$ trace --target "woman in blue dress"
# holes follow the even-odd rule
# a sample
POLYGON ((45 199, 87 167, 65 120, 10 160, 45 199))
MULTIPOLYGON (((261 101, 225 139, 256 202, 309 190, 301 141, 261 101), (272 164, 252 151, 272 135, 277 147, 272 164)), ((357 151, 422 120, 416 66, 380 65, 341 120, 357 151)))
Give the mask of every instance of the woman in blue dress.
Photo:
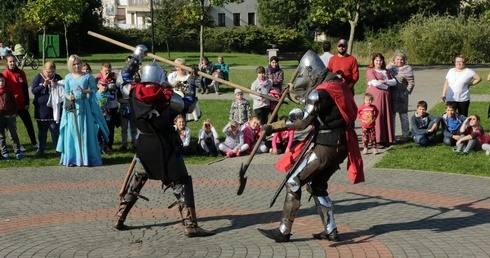
POLYGON ((100 129, 107 141, 108 129, 102 113, 95 100, 96 87, 94 77, 82 72, 82 62, 79 56, 75 55, 71 55, 67 64, 70 73, 65 76, 65 103, 73 102, 73 106, 66 105, 60 121, 60 134, 56 150, 61 153, 61 157, 60 164, 71 167, 78 166, 97 166, 102 165, 102 160, 97 136, 100 129))

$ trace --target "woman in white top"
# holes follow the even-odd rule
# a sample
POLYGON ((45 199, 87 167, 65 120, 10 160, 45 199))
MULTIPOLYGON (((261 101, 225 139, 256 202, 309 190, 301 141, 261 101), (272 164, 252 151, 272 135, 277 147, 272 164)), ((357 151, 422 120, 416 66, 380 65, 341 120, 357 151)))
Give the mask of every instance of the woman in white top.
POLYGON ((446 80, 443 88, 442 97, 443 101, 451 102, 455 104, 457 113, 461 114, 467 117, 470 103, 470 96, 469 87, 477 84, 481 81, 481 77, 473 70, 465 67, 466 60, 464 56, 460 55, 455 58, 455 67, 449 70, 446 76, 446 80))

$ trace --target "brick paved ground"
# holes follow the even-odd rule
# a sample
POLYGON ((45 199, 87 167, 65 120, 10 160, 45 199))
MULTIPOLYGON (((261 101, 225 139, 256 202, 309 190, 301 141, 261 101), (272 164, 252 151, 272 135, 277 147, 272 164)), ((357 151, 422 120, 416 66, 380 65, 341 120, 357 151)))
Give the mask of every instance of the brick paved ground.
MULTIPOLYGON (((262 236, 256 229, 277 227, 282 207, 283 194, 273 207, 269 208, 270 199, 284 175, 274 170, 273 165, 278 156, 264 154, 256 156, 248 171, 248 184, 242 196, 236 196, 239 166, 247 157, 228 159, 208 165, 189 165, 188 169, 193 177, 199 221, 204 228, 216 231, 216 235, 208 238, 192 239, 183 237, 177 208, 166 209, 175 200, 170 191, 162 194, 161 184, 153 180, 148 183, 142 194, 150 198, 149 202, 139 200, 126 221, 132 230, 119 232, 110 228, 117 205, 117 194, 128 165, 120 165, 86 168, 47 167, 39 168, 6 169, 1 171, 0 191, 0 257, 326 257, 490 257, 490 178, 419 171, 376 169, 372 167, 384 154, 364 156, 366 183, 354 185, 348 181, 344 165, 330 181, 330 193, 335 205, 335 214, 340 233, 341 242, 315 241, 310 235, 323 230, 313 202, 309 202, 306 193, 293 228, 292 242, 276 243, 262 236)), ((416 71, 417 86, 411 98, 411 110, 417 101, 423 99, 433 106, 439 99, 447 67, 416 71)), ((490 100, 489 96, 473 96, 473 100, 490 100)), ((229 98, 227 94, 219 98, 229 98)))

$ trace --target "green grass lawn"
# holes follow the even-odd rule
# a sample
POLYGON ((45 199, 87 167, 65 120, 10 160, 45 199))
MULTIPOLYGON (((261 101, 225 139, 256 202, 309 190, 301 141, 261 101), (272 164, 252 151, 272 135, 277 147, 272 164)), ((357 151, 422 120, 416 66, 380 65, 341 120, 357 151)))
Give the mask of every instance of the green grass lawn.
MULTIPOLYGON (((453 151, 453 147, 446 146, 442 142, 442 137, 439 130, 439 144, 426 147, 421 147, 413 142, 408 144, 398 145, 391 147, 381 161, 376 164, 375 167, 382 168, 391 168, 409 170, 420 170, 444 172, 486 176, 490 176, 490 157, 485 155, 485 151, 471 152, 468 156, 460 155, 456 155, 453 151)), ((478 114, 481 118, 481 125, 486 131, 490 130, 490 120, 486 116, 489 103, 483 102, 472 102, 469 111, 470 114, 478 114)), ((444 112, 444 103, 441 102, 431 109, 429 113, 436 115, 442 115, 444 112)))

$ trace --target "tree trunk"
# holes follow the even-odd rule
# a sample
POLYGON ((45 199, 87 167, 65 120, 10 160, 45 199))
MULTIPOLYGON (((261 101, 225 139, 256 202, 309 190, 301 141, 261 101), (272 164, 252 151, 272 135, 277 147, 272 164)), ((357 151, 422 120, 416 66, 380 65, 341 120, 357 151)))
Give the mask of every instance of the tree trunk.
POLYGON ((69 54, 68 40, 67 35, 67 25, 68 24, 64 23, 65 37, 66 54, 67 60, 68 62, 69 54))
POLYGON ((352 52, 353 42, 355 33, 355 29, 358 23, 359 19, 359 10, 356 10, 354 15, 354 19, 353 20, 349 20, 350 27, 351 27, 348 44, 348 48, 347 53, 350 55, 352 52))

